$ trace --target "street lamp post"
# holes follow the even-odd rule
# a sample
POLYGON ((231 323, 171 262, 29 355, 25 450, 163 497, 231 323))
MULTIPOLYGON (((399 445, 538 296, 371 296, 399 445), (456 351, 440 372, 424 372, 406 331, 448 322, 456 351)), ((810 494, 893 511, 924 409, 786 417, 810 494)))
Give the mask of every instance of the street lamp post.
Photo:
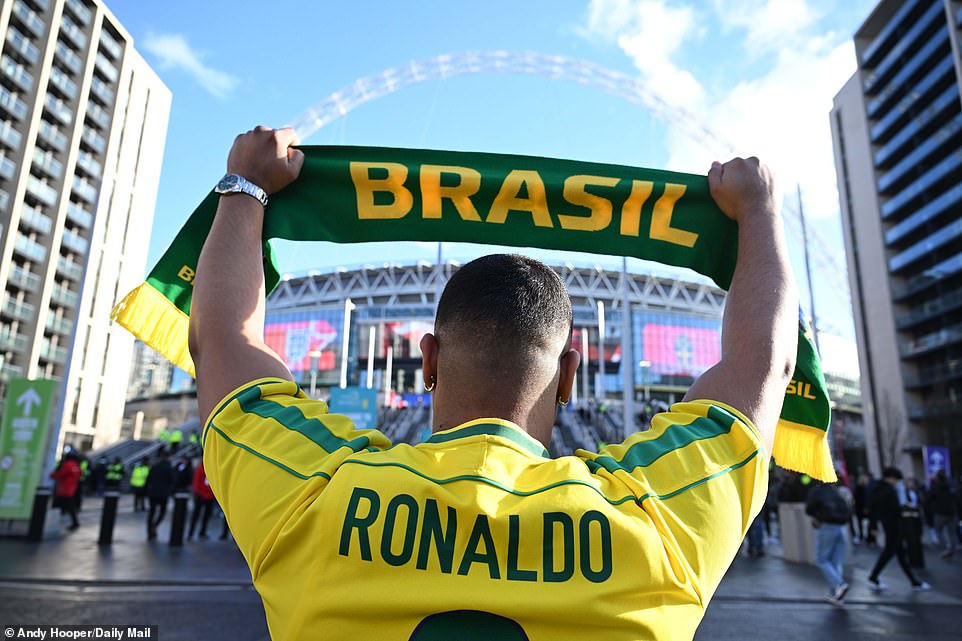
POLYGON ((603 300, 597 302, 598 328, 598 379, 596 385, 596 394, 599 403, 603 403, 605 396, 605 364, 604 360, 605 356, 604 351, 605 327, 605 312, 603 300))
POLYGON ((369 330, 369 337, 366 387, 369 389, 373 389, 373 375, 374 369, 375 347, 376 329, 374 325, 372 325, 369 330))
POLYGON ((316 400, 316 391, 317 371, 321 354, 320 350, 312 350, 307 353, 310 359, 310 366, 311 370, 310 377, 310 397, 316 400))
POLYGON ((349 297, 345 300, 343 332, 342 341, 341 366, 340 385, 341 389, 346 388, 347 384, 348 353, 350 333, 350 318, 352 310, 356 307, 349 297))
POLYGON ((642 377, 644 388, 644 399, 647 404, 649 397, 649 380, 648 376, 649 370, 652 364, 649 360, 643 360, 639 362, 639 365, 642 369, 642 377))
POLYGON ((589 350, 588 327, 581 327, 582 373, 581 372, 582 383, 582 403, 587 406, 589 399, 589 350))
POLYGON ((393 346, 387 346, 386 365, 384 381, 385 407, 390 407, 390 399, 392 387, 391 383, 393 364, 393 346))

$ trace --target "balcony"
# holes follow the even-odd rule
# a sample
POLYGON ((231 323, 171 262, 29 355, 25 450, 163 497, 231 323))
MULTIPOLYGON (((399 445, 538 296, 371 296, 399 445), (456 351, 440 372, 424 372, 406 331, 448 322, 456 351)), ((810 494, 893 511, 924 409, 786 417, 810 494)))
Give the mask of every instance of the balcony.
POLYGON ((34 36, 39 37, 43 35, 45 31, 45 22, 21 0, 14 0, 12 12, 34 36))
POLYGON ((95 58, 95 66, 111 83, 116 82, 119 77, 119 73, 112 63, 110 63, 104 55, 98 52, 95 58))
POLYGON ((17 53, 25 59, 31 65, 35 64, 39 61, 40 55, 39 48, 35 45, 25 36, 13 26, 9 26, 6 36, 6 40, 11 45, 11 50, 17 53))
POLYGON ((32 175, 29 175, 27 183, 27 192, 43 204, 53 207, 56 203, 59 195, 57 191, 44 182, 32 175))
POLYGON ((67 137, 55 126, 45 120, 41 120, 39 131, 39 139, 45 142, 55 149, 62 152, 66 150, 69 142, 67 137))
POLYGON ((64 15, 62 18, 61 27, 61 33, 65 35, 78 49, 83 50, 87 44, 87 37, 83 32, 68 16, 64 15))
POLYGON ((122 56, 123 48, 122 44, 116 40, 106 31, 102 31, 100 40, 101 46, 114 60, 118 60, 122 56))
POLYGON ((82 266, 72 261, 61 256, 58 261, 57 266, 57 273, 67 277, 79 283, 82 280, 84 271, 82 266))
POLYGON ((16 164, 4 154, 0 154, 0 177, 4 178, 11 181, 16 171, 16 164))
POLYGON ((0 213, 7 214, 7 207, 9 203, 9 195, 5 190, 0 189, 0 213))
POLYGON ((64 336, 69 337, 73 329, 74 324, 71 319, 61 317, 59 318, 52 314, 47 316, 46 323, 46 329, 51 332, 64 336))
POLYGON ((83 63, 80 57, 66 44, 58 39, 55 50, 57 58, 73 73, 79 73, 83 67, 83 63))
POLYGON ((899 31, 904 30, 903 22, 909 14, 919 6, 921 0, 916 0, 903 3, 877 35, 873 38, 871 43, 863 49, 861 58, 863 66, 872 66, 877 64, 876 58, 886 51, 892 39, 899 31))
POLYGON ((60 99, 55 97, 52 93, 47 93, 45 97, 44 103, 46 110, 65 126, 69 126, 73 120, 73 112, 69 105, 60 99))
POLYGON ((24 375, 24 371, 23 367, 5 362, 0 367, 0 379, 4 380, 8 380, 12 378, 22 378, 24 375))
POLYGON ((962 199, 962 184, 959 184, 940 195, 885 232, 886 243, 891 246, 898 242, 912 232, 928 221, 936 218, 947 211, 953 210, 962 199))
POLYGON ((92 227, 93 219, 93 215, 85 210, 78 204, 70 201, 67 207, 67 218, 79 227, 89 229, 92 227))
POLYGON ((13 93, 4 87, 0 85, 0 108, 8 114, 18 120, 23 120, 27 114, 28 106, 13 93))
POLYGON ((14 265, 11 270, 8 277, 8 283, 12 284, 22 290, 34 293, 39 292, 42 284, 41 277, 18 265, 14 265))
POLYGON ((909 409, 909 418, 912 420, 920 420, 936 418, 945 418, 962 414, 962 399, 949 399, 941 401, 929 402, 924 404, 911 406, 909 409))
POLYGON ((62 241, 62 246, 65 247, 74 253, 84 255, 87 251, 89 247, 89 241, 76 233, 64 230, 62 241))
POLYGON ((73 309, 77 307, 79 300, 79 294, 66 287, 55 287, 51 293, 51 301, 60 306, 73 309))
POLYGON ((921 163, 936 151, 956 138, 962 130, 962 113, 959 113, 941 128, 928 136, 926 140, 920 144, 916 148, 900 158, 896 164, 888 171, 879 177, 878 182, 879 191, 884 193, 911 174, 921 163))
POLYGON ((85 180, 77 176, 74 176, 72 190, 74 194, 92 204, 96 202, 98 191, 97 187, 91 184, 85 180))
POLYGON ((11 331, 0 331, 0 351, 8 351, 25 352, 29 346, 29 339, 24 335, 11 331))
POLYGON ((933 266, 922 273, 911 278, 902 286, 892 286, 893 300, 899 302, 928 289, 937 283, 962 271, 962 252, 961 252, 933 266))
POLYGON ((962 148, 946 155, 941 161, 925 170, 925 173, 888 200, 880 207, 883 219, 890 218, 925 193, 930 196, 933 186, 954 174, 962 165, 962 148))
POLYGON ((78 22, 85 26, 89 24, 94 13, 79 0, 66 0, 65 5, 71 12, 78 22))
POLYGON ((962 307, 962 289, 958 289, 927 301, 920 306, 914 307, 910 312, 900 315, 896 318, 896 323, 899 330, 904 330, 917 324, 956 309, 962 307))
POLYGON ((16 151, 18 150, 22 139, 22 134, 11 126, 9 122, 5 122, 0 128, 0 141, 11 150, 16 151))
POLYGON ((35 313, 35 309, 33 305, 23 302, 18 302, 9 296, 4 299, 2 307, 2 312, 9 317, 22 322, 30 322, 34 319, 35 313))
POLYGON ((97 153, 103 153, 106 148, 106 140, 92 129, 88 127, 84 127, 81 140, 97 153))
POLYGON ((39 353, 41 358, 54 363, 61 364, 65 364, 69 355, 67 348, 52 345, 49 340, 45 339, 43 340, 39 353))
POLYGON ((92 155, 80 150, 77 161, 77 166, 81 168, 87 175, 99 179, 102 175, 102 166, 92 155))
POLYGON ((958 219, 925 238, 902 252, 892 257, 889 261, 889 269, 891 273, 895 273, 939 248, 944 246, 951 242, 957 242, 962 235, 962 219, 958 219))
POLYGON ((44 214, 39 210, 30 206, 24 205, 21 214, 21 225, 29 229, 34 230, 43 234, 49 234, 53 224, 52 219, 44 214))
MULTIPOLYGON (((931 71, 911 88, 907 88, 905 97, 891 108, 889 112, 870 129, 870 139, 872 143, 881 143, 886 140, 895 124, 900 122, 911 111, 921 110, 916 104, 924 104, 928 101, 931 94, 941 90, 945 85, 954 80, 954 64, 951 57, 945 57, 938 64, 934 65, 931 71)), ((958 99, 958 93, 956 89, 956 99, 958 99)))
POLYGON ((6 54, 0 57, 0 68, 5 76, 7 76, 22 92, 30 92, 33 86, 33 76, 21 65, 6 54))
POLYGON ((952 359, 942 363, 932 366, 919 368, 918 374, 909 374, 904 376, 904 383, 906 387, 912 389, 924 387, 962 377, 962 360, 956 359, 952 359))
POLYGON ((51 152, 48 151, 44 152, 42 151, 35 154, 33 163, 33 167, 39 170, 46 175, 56 180, 62 179, 64 168, 62 163, 55 158, 51 152))
POLYGON ((100 129, 105 130, 109 129, 111 122, 111 117, 109 112, 94 102, 90 101, 88 104, 85 116, 94 122, 100 129))
POLYGON ((50 72, 50 83, 60 91, 68 100, 72 100, 76 97, 78 90, 77 84, 70 80, 66 73, 54 66, 50 72))
POLYGON ((91 91, 93 95, 100 99, 105 106, 108 106, 112 104, 114 100, 114 93, 105 82, 96 77, 91 77, 91 91))
POLYGON ((902 343, 900 351, 901 358, 912 358, 933 350, 939 349, 962 340, 962 324, 956 324, 902 343))
MULTIPOLYGON (((919 58, 924 57, 916 53, 910 61, 905 61, 907 51, 921 41, 926 41, 920 51, 925 51, 927 46, 942 39, 937 36, 944 36, 944 43, 948 44, 948 32, 944 29, 935 37, 925 38, 927 32, 932 31, 938 19, 944 20, 944 8, 934 3, 929 8, 913 25, 900 35, 896 44, 886 53, 885 57, 872 71, 865 80, 864 87, 866 93, 871 94, 879 90, 883 85, 887 85, 886 90, 892 86, 899 84, 898 75, 908 67, 916 65, 919 58)), ((875 116, 871 102, 869 106, 869 117, 875 116)), ((930 50, 927 55, 932 55, 930 50)), ((884 95, 881 100, 885 100, 884 95)))

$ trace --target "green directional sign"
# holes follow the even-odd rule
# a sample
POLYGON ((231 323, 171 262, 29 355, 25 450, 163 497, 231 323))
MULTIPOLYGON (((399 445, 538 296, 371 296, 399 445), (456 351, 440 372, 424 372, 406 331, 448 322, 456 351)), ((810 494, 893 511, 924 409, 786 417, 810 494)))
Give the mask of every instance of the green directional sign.
POLYGON ((29 519, 36 489, 43 466, 50 423, 50 416, 58 383, 53 380, 12 379, 9 383, 0 428, 0 519, 29 519))

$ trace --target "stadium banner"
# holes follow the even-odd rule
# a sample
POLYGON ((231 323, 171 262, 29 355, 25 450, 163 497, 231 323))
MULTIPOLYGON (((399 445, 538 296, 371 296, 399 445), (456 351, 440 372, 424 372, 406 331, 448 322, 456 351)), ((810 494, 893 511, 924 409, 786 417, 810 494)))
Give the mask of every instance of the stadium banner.
MULTIPOLYGON (((710 197, 707 177, 661 170, 525 156, 483 153, 340 146, 304 146, 305 161, 298 180, 271 198, 264 224, 264 268, 267 293, 280 281, 271 239, 342 242, 399 241, 450 241, 576 251, 634 257, 692 269, 712 279, 723 290, 730 286, 737 254, 737 224, 721 212, 710 197)), ((214 218, 219 196, 212 191, 192 214, 146 280, 117 304, 112 318, 187 372, 194 373, 187 345, 190 299, 199 255, 214 218)), ((827 440, 830 417, 829 401, 815 348, 805 323, 800 320, 796 371, 786 393, 773 453, 780 465, 826 481, 836 479, 827 440)))
POLYGON ((336 386, 330 390, 329 406, 331 411, 347 416, 359 430, 378 429, 377 420, 378 407, 377 400, 377 390, 373 388, 353 387, 340 388, 336 386))

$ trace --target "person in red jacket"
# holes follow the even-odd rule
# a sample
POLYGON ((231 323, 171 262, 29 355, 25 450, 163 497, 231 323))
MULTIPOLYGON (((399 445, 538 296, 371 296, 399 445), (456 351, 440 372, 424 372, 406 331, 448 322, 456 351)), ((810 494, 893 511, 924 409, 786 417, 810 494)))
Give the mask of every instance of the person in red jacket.
POLYGON ((66 455, 61 463, 50 476, 56 481, 54 495, 54 507, 60 507, 62 515, 67 514, 71 519, 70 531, 76 530, 79 526, 77 514, 77 498, 78 488, 81 476, 81 471, 76 454, 72 452, 66 455))
POLYGON ((211 515, 214 502, 214 496, 207 479, 202 462, 196 468, 193 477, 193 483, 194 503, 188 535, 188 540, 192 539, 199 519, 201 523, 199 538, 204 539, 208 538, 206 532, 209 519, 211 515))

